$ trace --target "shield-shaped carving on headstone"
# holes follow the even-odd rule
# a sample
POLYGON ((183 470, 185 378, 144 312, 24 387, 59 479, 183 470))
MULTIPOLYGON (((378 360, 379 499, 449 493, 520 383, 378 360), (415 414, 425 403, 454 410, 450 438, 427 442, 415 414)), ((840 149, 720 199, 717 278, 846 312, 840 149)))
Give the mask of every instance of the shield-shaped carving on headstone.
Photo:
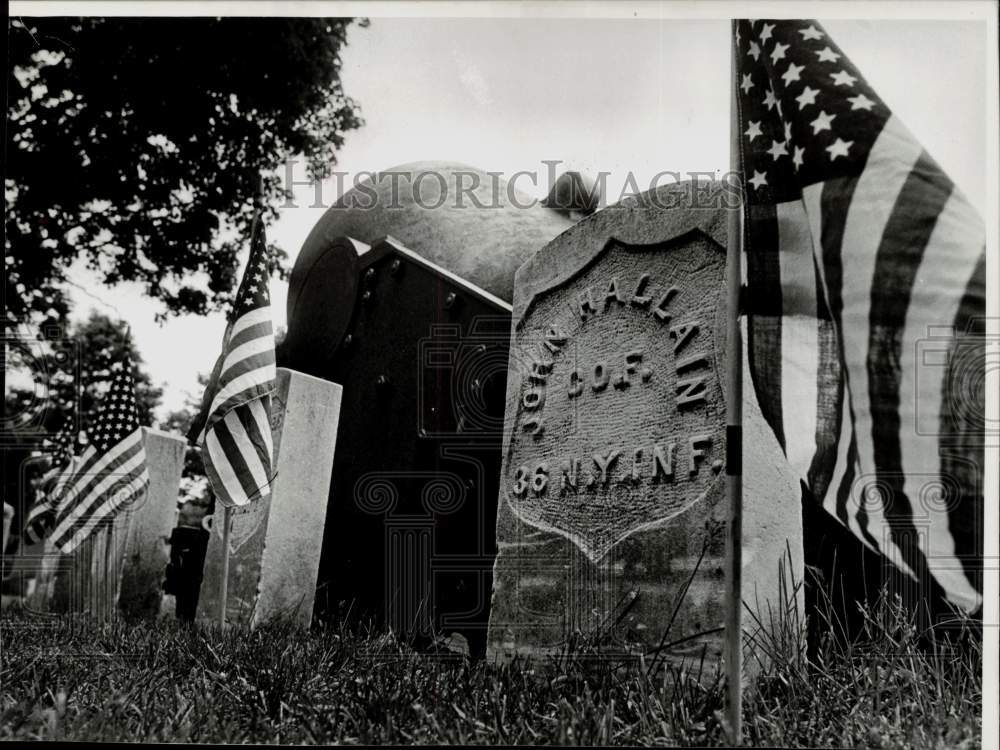
POLYGON ((498 546, 489 646, 495 654, 536 653, 559 648, 578 635, 613 640, 617 651, 655 647, 669 623, 672 637, 690 638, 689 646, 701 649, 722 621, 725 531, 724 474, 725 442, 724 367, 726 226, 720 191, 685 184, 635 204, 608 207, 581 222, 538 252, 516 274, 497 534, 498 546), (691 600, 671 616, 672 609, 682 596, 691 600))
POLYGON ((597 562, 616 544, 637 530, 664 524, 704 497, 711 486, 719 482, 724 448, 724 406, 719 373, 721 363, 720 318, 724 252, 710 237, 688 234, 661 243, 636 245, 609 239, 577 275, 536 292, 518 326, 512 353, 521 379, 510 384, 512 423, 504 458, 503 487, 506 501, 521 520, 571 539, 592 561, 597 562))

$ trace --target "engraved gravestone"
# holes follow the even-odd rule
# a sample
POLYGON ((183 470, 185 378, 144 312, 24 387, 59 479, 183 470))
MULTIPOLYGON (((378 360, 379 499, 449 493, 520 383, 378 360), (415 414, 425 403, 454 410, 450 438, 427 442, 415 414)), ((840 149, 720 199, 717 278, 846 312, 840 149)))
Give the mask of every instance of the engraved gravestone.
MULTIPOLYGON (((499 656, 555 650, 583 637, 617 652, 647 651, 680 640, 672 656, 720 654, 725 606, 723 577, 726 531, 724 386, 726 197, 719 186, 683 184, 645 195, 633 205, 613 206, 583 221, 538 252, 516 275, 497 535, 498 547, 489 637, 490 653, 499 656)), ((787 534, 796 534, 792 524, 770 523, 762 527, 750 523, 749 540, 766 554, 751 555, 751 585, 767 575, 774 579, 787 534)), ((788 495, 790 486, 767 478, 778 496, 788 495)), ((797 519, 798 496, 788 517, 797 519)))
POLYGON ((307 627, 311 622, 335 444, 339 421, 342 387, 287 368, 279 367, 271 407, 271 423, 274 451, 274 465, 270 496, 230 510, 228 578, 223 588, 224 555, 223 536, 224 511, 217 507, 204 563, 204 577, 198 601, 198 620, 219 622, 225 592, 225 624, 256 626, 278 617, 307 627))

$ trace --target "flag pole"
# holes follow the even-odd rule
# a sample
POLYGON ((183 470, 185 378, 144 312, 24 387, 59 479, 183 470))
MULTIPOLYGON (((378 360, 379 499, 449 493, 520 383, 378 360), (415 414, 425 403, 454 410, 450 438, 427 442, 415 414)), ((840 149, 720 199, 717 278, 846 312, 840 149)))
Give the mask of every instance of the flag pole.
POLYGON ((741 744, 742 734, 742 595, 742 378, 742 338, 740 326, 740 304, 742 248, 742 187, 740 155, 738 102, 736 96, 737 68, 735 37, 738 22, 733 19, 730 32, 731 66, 730 185, 736 189, 739 200, 735 208, 730 208, 728 218, 727 277, 727 397, 726 401, 727 443, 727 497, 729 508, 727 599, 728 604, 726 622, 727 719, 731 735, 729 739, 734 746, 741 744))
POLYGON ((230 506, 224 506, 223 511, 223 524, 222 543, 223 547, 222 578, 220 590, 219 619, 219 623, 220 627, 225 627, 227 607, 230 554, 230 506))

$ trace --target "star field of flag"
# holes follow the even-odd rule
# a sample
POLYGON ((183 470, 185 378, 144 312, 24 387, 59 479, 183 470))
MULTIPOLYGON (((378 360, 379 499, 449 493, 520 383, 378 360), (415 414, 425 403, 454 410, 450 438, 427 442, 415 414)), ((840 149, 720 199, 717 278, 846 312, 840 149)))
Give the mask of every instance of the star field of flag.
POLYGON ((801 187, 835 177, 856 175, 861 170, 874 142, 891 113, 836 44, 816 22, 742 21, 737 24, 738 91, 741 123, 741 151, 749 203, 779 202, 794 199, 801 187))
POLYGON ((130 433, 139 428, 138 414, 133 380, 130 372, 119 364, 114 368, 115 372, 110 387, 101 404, 101 411, 94 427, 87 434, 99 452, 104 453, 130 433))
POLYGON ((57 433, 53 441, 52 466, 60 468, 65 467, 71 458, 75 453, 76 442, 75 433, 71 425, 65 425, 57 433))
POLYGON ((268 253, 263 230, 254 233, 250 255, 245 273, 237 293, 235 302, 229 317, 231 323, 256 309, 270 306, 269 287, 268 253))

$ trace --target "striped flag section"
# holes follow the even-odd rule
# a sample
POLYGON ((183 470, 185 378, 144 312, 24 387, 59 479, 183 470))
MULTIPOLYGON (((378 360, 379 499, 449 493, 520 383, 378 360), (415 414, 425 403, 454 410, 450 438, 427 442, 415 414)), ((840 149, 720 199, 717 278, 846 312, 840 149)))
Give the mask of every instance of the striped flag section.
POLYGON ((226 330, 220 364, 216 365, 217 376, 208 384, 212 397, 204 399, 210 405, 201 440, 207 473, 218 501, 225 506, 241 506, 255 500, 269 497, 273 451, 270 423, 270 395, 276 386, 275 349, 270 309, 266 244, 261 220, 258 216, 254 222, 249 259, 226 330))
POLYGON ((953 183, 875 93, 819 23, 813 21, 745 20, 736 23, 738 125, 745 186, 748 342, 752 378, 761 407, 794 470, 821 505, 869 547, 880 552, 929 591, 970 612, 982 603, 983 357, 985 302, 985 234, 982 221, 953 183))
POLYGON ((57 509, 55 522, 50 537, 53 544, 64 553, 71 553, 98 528, 111 522, 119 510, 144 496, 150 482, 136 405, 134 384, 131 373, 131 363, 126 352, 124 361, 114 367, 115 373, 108 392, 101 403, 93 428, 88 429, 88 445, 81 455, 69 464, 59 478, 50 495, 57 509))
POLYGON ((46 537, 54 524, 57 507, 56 499, 61 495, 72 472, 76 442, 69 427, 63 427, 57 434, 53 442, 54 446, 51 467, 42 479, 39 497, 28 513, 24 528, 24 534, 31 543, 36 544, 46 537))

